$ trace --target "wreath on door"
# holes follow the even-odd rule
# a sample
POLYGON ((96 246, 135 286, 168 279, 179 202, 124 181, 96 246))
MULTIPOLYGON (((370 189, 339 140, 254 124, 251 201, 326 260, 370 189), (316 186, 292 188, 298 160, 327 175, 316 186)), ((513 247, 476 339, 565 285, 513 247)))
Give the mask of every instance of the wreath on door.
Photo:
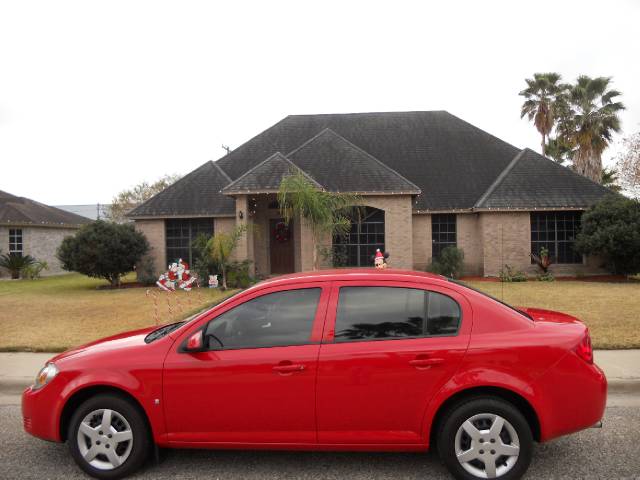
POLYGON ((275 240, 280 243, 285 243, 289 241, 290 237, 290 230, 288 226, 283 222, 279 222, 275 225, 274 234, 275 240))

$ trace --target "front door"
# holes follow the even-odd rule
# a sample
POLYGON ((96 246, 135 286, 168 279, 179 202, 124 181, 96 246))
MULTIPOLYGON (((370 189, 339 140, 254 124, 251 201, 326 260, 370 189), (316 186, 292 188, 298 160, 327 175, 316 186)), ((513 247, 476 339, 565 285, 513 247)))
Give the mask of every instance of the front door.
POLYGON ((425 290, 425 286, 402 283, 392 285, 388 282, 335 282, 327 314, 327 323, 320 353, 317 388, 318 441, 322 444, 419 444, 425 443, 423 419, 428 403, 438 390, 451 378, 461 361, 468 346, 471 323, 471 311, 463 296, 444 288, 435 287, 430 291, 425 290))
POLYGON ((275 274, 294 273, 294 256, 292 223, 286 224, 283 219, 270 219, 270 253, 271 273, 275 274))
POLYGON ((165 361, 163 376, 164 407, 169 441, 175 444, 213 443, 230 444, 239 442, 245 444, 284 443, 316 443, 315 390, 319 344, 329 291, 316 283, 298 285, 296 289, 258 291, 223 312, 204 325, 205 343, 210 350, 198 353, 183 353, 177 347, 169 353, 165 361))

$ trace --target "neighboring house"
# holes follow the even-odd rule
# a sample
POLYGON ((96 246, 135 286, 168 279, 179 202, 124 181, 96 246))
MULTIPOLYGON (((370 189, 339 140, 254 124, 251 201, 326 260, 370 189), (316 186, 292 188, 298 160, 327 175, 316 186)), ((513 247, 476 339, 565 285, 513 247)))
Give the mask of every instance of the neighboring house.
MULTIPOLYGON (((282 225, 276 197, 281 179, 297 168, 326 191, 359 193, 367 209, 365 217, 353 223, 350 236, 333 240, 332 248, 341 253, 341 265, 373 266, 372 255, 377 247, 390 253, 389 266, 424 270, 443 249, 451 244, 464 250, 466 275, 497 276, 504 263, 532 274, 536 271, 529 254, 545 246, 558 263, 551 268, 557 274, 600 274, 600 260, 579 255, 573 249, 582 211, 609 193, 608 189, 528 149, 521 150, 444 111, 288 116, 216 162, 209 161, 130 212, 138 229, 145 233, 153 248, 152 253, 157 272, 179 257, 192 262, 191 243, 198 234, 230 230, 234 225, 246 223, 257 225, 239 243, 235 257, 252 260, 258 276, 312 269, 313 248, 310 228, 294 220, 290 232, 282 225)), ((332 246, 330 237, 322 243, 332 246)))
MULTIPOLYGON (((38 260, 47 262, 49 269, 43 271, 42 275, 58 274, 63 272, 55 255, 58 247, 64 237, 74 234, 81 225, 91 222, 87 218, 22 197, 17 197, 6 192, 0 191, 0 248, 2 254, 11 253, 22 255, 30 255, 38 260)), ((8 272, 0 268, 0 276, 8 276, 8 272)))
POLYGON ((56 205, 55 208, 56 208, 82 216, 92 220, 108 220, 111 208, 111 204, 102 204, 99 203, 95 204, 64 205, 56 205))

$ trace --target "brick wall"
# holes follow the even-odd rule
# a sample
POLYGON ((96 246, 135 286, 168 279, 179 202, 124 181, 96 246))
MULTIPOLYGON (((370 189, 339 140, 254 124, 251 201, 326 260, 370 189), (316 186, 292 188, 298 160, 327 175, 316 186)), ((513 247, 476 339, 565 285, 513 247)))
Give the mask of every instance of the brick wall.
POLYGON ((413 231, 412 235, 413 241, 413 269, 421 271, 425 271, 431 262, 432 252, 432 238, 431 215, 427 214, 412 214, 413 231))
MULTIPOLYGON (((37 260, 47 262, 48 266, 48 270, 43 270, 40 275, 45 276, 66 273, 61 267, 60 263, 56 256, 57 249, 64 238, 73 235, 78 229, 42 227, 15 227, 22 229, 23 239, 23 254, 30 255, 37 260)), ((0 227, 0 249, 4 255, 9 253, 9 231, 10 227, 0 227)), ((9 276, 7 271, 0 271, 0 276, 3 277, 9 276)))
POLYGON ((457 246, 464 251, 464 265, 463 269, 464 275, 481 275, 483 271, 483 244, 480 232, 480 226, 479 215, 474 213, 456 214, 457 246))
POLYGON ((139 231, 144 234, 148 241, 150 246, 150 250, 148 256, 152 258, 153 264, 154 274, 158 276, 165 271, 167 266, 166 253, 165 230, 165 223, 164 219, 155 219, 151 220, 135 220, 135 228, 139 231))
MULTIPOLYGON (((483 276, 498 276, 503 265, 507 264, 531 276, 535 276, 539 271, 537 266, 531 264, 530 255, 531 240, 529 212, 481 212, 479 221, 482 240, 483 256, 483 276)), ((581 264, 552 265, 550 270, 554 275, 563 276, 603 274, 609 273, 601 267, 602 259, 587 256, 581 264)))

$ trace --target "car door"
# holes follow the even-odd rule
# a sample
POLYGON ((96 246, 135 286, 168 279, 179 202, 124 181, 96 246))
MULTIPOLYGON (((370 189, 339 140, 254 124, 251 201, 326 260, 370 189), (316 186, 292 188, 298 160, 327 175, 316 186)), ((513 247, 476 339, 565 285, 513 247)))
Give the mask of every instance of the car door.
POLYGON ((285 287, 264 289, 232 303, 203 326, 208 351, 197 353, 181 353, 177 347, 165 359, 163 379, 164 404, 169 442, 256 443, 316 443, 315 402, 315 384, 320 340, 329 292, 320 282, 285 287))
POLYGON ((317 390, 318 442, 324 444, 419 444, 424 442, 423 419, 428 403, 435 394, 454 374, 468 347, 472 316, 470 305, 462 295, 443 287, 420 284, 363 281, 359 282, 335 282, 329 303, 326 323, 319 359, 317 390))

